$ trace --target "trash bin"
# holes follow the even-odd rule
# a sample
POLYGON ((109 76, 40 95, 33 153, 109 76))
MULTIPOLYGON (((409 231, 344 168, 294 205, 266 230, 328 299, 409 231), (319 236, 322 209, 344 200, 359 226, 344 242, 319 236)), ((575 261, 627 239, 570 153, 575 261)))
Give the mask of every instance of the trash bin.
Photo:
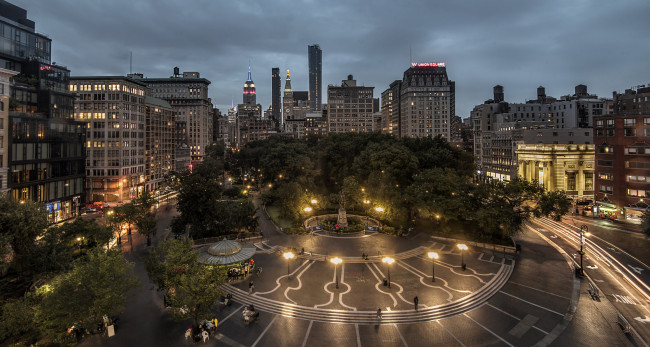
POLYGON ((383 281, 383 285, 386 286, 388 285, 388 282, 386 278, 384 278, 383 281))

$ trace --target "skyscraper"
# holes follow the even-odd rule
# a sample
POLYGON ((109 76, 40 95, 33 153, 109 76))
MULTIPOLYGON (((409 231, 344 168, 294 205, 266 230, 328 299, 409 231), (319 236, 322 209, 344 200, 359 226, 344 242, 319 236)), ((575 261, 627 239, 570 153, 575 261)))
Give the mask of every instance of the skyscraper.
POLYGON ((341 86, 328 85, 328 129, 329 133, 355 132, 369 132, 373 131, 373 105, 374 101, 373 96, 374 87, 358 86, 352 75, 348 75, 347 80, 343 80, 341 86))
POLYGON ((272 68, 272 113, 271 117, 278 126, 282 111, 281 98, 281 77, 279 68, 272 68))
POLYGON ((450 117, 455 114, 455 82, 448 79, 445 63, 411 63, 412 67, 404 72, 400 93, 400 137, 434 137, 440 135, 446 139, 450 139, 450 117))
POLYGON ((283 111, 282 124, 284 127, 284 122, 288 119, 292 119, 293 109, 293 93, 291 85, 290 72, 287 68, 286 75, 286 79, 283 100, 283 111))
POLYGON ((247 82, 246 80, 243 90, 243 104, 250 105, 255 105, 256 103, 256 91, 254 83, 252 80, 251 71, 250 65, 249 65, 247 82))
POLYGON ((322 51, 317 43, 316 44, 308 46, 309 81, 309 93, 310 109, 312 112, 321 110, 322 104, 322 51))

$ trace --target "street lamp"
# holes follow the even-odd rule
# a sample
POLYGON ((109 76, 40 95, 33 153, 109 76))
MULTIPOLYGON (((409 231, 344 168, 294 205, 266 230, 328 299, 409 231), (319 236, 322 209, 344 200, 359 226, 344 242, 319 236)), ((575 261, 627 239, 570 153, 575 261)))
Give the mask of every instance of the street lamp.
POLYGON ((318 201, 315 199, 311 199, 310 203, 311 201, 311 204, 317 204, 318 201))
POLYGON ((378 206, 378 207, 375 208, 376 211, 380 213, 384 211, 384 210, 383 208, 378 206))
POLYGON ((390 265, 395 261, 393 258, 389 257, 384 257, 382 260, 382 262, 388 265, 388 288, 391 288, 390 271, 390 265))
POLYGON ((309 207, 305 207, 303 210, 306 212, 311 212, 312 210, 312 208, 308 206, 309 207))
POLYGON ((461 253, 461 265, 463 272, 466 268, 466 264, 464 262, 464 251, 468 250, 468 249, 467 245, 463 244, 459 244, 456 246, 460 249, 461 253))
POLYGON ((287 260, 287 264, 288 274, 290 274, 290 260, 294 258, 296 256, 291 252, 285 252, 283 255, 286 260, 287 260))
POLYGON ((588 231, 588 226, 583 224, 580 229, 580 252, 579 250, 580 258, 580 274, 584 276, 583 261, 583 254, 584 256, 583 246, 585 243, 585 237, 587 237, 591 235, 588 231))
POLYGON ((432 282, 435 282, 435 259, 436 261, 439 257, 438 253, 434 252, 428 252, 428 256, 431 260, 432 258, 432 282))
POLYGON ((340 288, 339 287, 338 275, 336 274, 337 270, 337 268, 338 264, 342 263, 342 259, 338 258, 340 257, 336 257, 329 260, 335 265, 335 271, 336 285, 336 289, 340 288))

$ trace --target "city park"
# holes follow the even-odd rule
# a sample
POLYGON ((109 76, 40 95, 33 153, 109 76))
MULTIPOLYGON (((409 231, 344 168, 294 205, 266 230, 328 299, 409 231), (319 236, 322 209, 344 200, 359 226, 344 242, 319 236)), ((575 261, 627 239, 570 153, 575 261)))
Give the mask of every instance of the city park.
POLYGON ((214 318, 226 294, 242 305, 255 304, 258 310, 286 317, 317 321, 363 325, 430 321, 459 314, 482 303, 505 283, 514 266, 513 237, 529 217, 548 216, 556 219, 568 212, 570 204, 563 192, 548 192, 536 182, 517 180, 508 183, 486 180, 476 174, 471 156, 451 146, 443 139, 396 139, 386 135, 346 133, 296 139, 278 136, 250 143, 240 150, 228 151, 216 144, 207 149, 205 160, 191 171, 171 174, 166 184, 177 193, 175 208, 178 212, 161 234, 159 217, 163 208, 149 193, 105 213, 95 220, 81 219, 49 228, 36 203, 14 201, 6 195, 0 202, 0 228, 3 239, 3 293, 0 341, 76 343, 69 330, 103 330, 109 325, 105 320, 124 311, 130 292, 142 284, 133 273, 135 259, 143 262, 148 277, 163 298, 166 311, 179 322, 190 322, 196 329, 202 321, 214 318), (125 259, 124 252, 133 251, 132 226, 138 235, 146 236, 148 250, 142 258, 125 259), (477 246, 494 250, 490 255, 469 248, 477 246))

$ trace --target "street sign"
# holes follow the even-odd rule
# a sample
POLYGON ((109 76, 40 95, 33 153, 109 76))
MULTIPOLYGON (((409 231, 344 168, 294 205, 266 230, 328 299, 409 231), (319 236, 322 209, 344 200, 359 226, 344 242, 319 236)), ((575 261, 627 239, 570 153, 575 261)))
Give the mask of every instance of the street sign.
POLYGON ((377 227, 375 226, 367 226, 366 225, 365 230, 370 231, 377 231, 377 227))
POLYGON ((323 226, 316 226, 311 229, 314 231, 316 231, 323 230, 323 226))

